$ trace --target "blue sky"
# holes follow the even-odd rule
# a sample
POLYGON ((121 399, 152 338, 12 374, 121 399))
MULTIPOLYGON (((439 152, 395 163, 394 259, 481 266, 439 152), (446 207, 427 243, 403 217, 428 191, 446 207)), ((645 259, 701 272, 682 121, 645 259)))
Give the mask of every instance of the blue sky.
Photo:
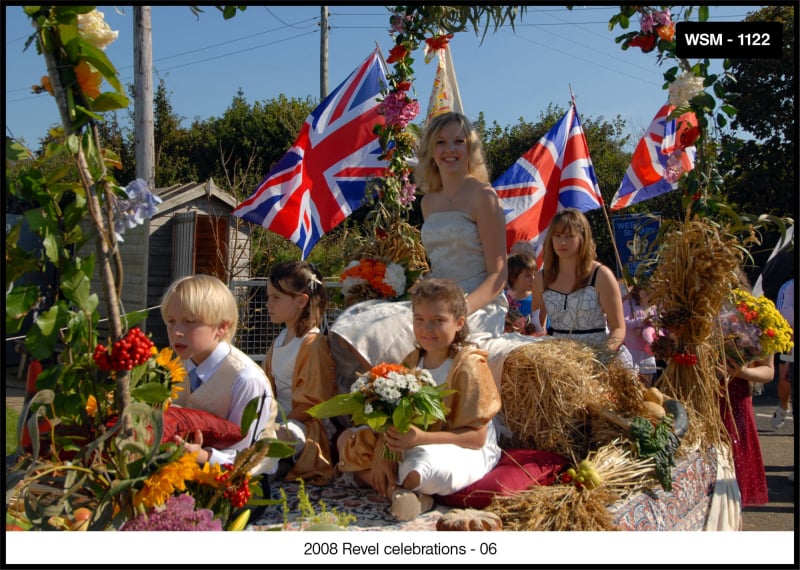
MULTIPOLYGON (((630 133, 638 136, 666 100, 662 75, 666 67, 657 65, 655 53, 643 54, 637 47, 623 52, 613 39, 624 31, 618 27, 609 32, 608 19, 618 10, 612 6, 567 7, 531 5, 517 21, 515 32, 509 26, 488 34, 482 44, 472 31, 458 33, 451 43, 455 69, 466 114, 474 119, 482 111, 490 124, 495 121, 504 127, 523 119, 534 123, 550 103, 567 107, 572 86, 580 117, 612 119, 618 115, 628 121, 630 133)), ((164 78, 175 113, 185 118, 184 127, 193 120, 222 115, 240 87, 249 103, 279 97, 320 98, 320 6, 252 6, 227 22, 211 5, 197 19, 186 6, 152 6, 154 84, 164 78)), ((24 43, 32 29, 20 6, 4 6, 6 21, 6 134, 23 139, 32 148, 58 118, 56 106, 48 94, 32 95, 31 86, 38 83, 45 72, 44 60, 32 46, 23 52, 24 43)), ((328 73, 329 91, 343 80, 378 44, 386 57, 392 45, 388 29, 388 11, 383 6, 329 6, 328 73)), ((106 51, 125 85, 133 82, 132 6, 100 6, 108 23, 120 36, 106 51)), ((421 50, 415 54, 416 93, 425 113, 436 63, 424 64, 421 50)), ((710 7, 711 21, 738 21, 759 7, 751 6, 710 7)))

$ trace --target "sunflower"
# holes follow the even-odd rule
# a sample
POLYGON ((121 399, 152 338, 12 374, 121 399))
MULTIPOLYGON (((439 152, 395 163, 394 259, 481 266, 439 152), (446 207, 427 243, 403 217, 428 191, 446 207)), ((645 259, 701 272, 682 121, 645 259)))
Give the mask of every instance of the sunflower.
POLYGON ((179 357, 175 355, 172 349, 168 347, 161 350, 156 357, 156 364, 161 367, 167 370, 170 381, 170 387, 172 391, 170 397, 173 400, 177 398, 178 392, 182 391, 183 387, 178 384, 181 384, 187 375, 187 373, 179 357))
POLYGON ((148 477, 144 482, 143 488, 138 491, 133 498, 134 506, 143 505, 148 508, 163 504, 175 491, 186 491, 185 482, 195 480, 200 468, 196 461, 196 453, 182 455, 177 461, 170 462, 148 477))

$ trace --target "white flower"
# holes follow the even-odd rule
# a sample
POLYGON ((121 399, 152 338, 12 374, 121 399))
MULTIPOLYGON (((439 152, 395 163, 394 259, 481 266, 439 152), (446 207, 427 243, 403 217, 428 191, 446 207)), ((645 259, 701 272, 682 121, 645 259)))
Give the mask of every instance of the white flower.
POLYGON ((365 391, 367 387, 367 375, 360 375, 354 382, 351 387, 350 393, 361 391, 365 391))
POLYGON ((678 77, 669 86, 669 104, 679 108, 684 103, 692 99, 704 90, 703 84, 704 80, 703 78, 690 73, 683 73, 678 77))
POLYGON ((369 403, 365 403, 364 408, 364 413, 367 414, 371 414, 373 411, 373 406, 369 403))
POLYGON ((396 296, 400 296, 405 292, 406 278, 403 267, 395 263, 389 263, 386 267, 386 271, 383 279, 384 283, 390 286, 394 291, 396 296))
POLYGON ((353 287, 361 285, 367 284, 367 280, 363 278, 357 277, 348 277, 342 282, 341 289, 342 293, 345 297, 349 294, 353 287))
POLYGON ((79 33, 80 37, 87 42, 102 50, 104 50, 111 43, 117 39, 119 32, 111 30, 110 26, 105 22, 103 13, 95 9, 86 14, 81 14, 77 15, 79 33))
POLYGON ((416 374, 417 379, 421 382, 430 386, 436 386, 436 382, 430 372, 426 369, 417 369, 416 374))

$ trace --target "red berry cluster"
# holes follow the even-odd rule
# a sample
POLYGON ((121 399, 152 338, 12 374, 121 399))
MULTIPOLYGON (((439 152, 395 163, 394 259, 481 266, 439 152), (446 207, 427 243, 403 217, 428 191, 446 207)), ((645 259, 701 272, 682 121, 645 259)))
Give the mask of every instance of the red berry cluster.
MULTIPOLYGON (((245 507, 251 496, 251 492, 249 486, 249 475, 244 477, 241 483, 238 487, 231 485, 227 486, 223 496, 230 502, 233 507, 238 508, 245 507)), ((222 467, 227 470, 214 478, 218 482, 226 482, 233 469, 233 464, 227 464, 222 467)))
POLYGON ((93 355, 93 359, 100 370, 108 371, 113 370, 118 371, 129 370, 145 362, 151 357, 154 344, 137 326, 129 330, 125 337, 116 341, 110 351, 105 345, 97 345, 93 355))

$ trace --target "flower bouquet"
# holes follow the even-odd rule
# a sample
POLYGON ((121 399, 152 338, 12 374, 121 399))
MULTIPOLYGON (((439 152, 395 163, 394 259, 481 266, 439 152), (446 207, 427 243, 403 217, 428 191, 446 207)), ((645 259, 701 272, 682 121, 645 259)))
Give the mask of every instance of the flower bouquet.
POLYGON ((359 301, 369 299, 396 299, 400 297, 406 292, 409 275, 400 263, 382 261, 376 258, 367 257, 359 260, 351 261, 340 275, 341 289, 344 304, 348 306, 359 301))
POLYGON ((762 358, 766 355, 789 351, 792 346, 792 330, 785 318, 779 312, 772 301, 763 296, 756 297, 739 288, 733 290, 730 298, 724 303, 720 318, 720 323, 726 359, 732 358, 739 365, 762 358))
MULTIPOLYGON (((358 376, 351 388, 350 393, 338 395, 309 409, 308 413, 313 417, 320 418, 349 415, 355 425, 368 425, 374 432, 383 433, 389 426, 393 426, 402 433, 407 432, 413 424, 425 430, 435 421, 444 421, 449 410, 444 403, 444 398, 456 391, 443 389, 443 385, 437 386, 432 376, 427 370, 419 368, 410 369, 402 365, 383 363, 358 376)), ((399 456, 384 446, 383 457, 395 461, 400 460, 399 456)))

